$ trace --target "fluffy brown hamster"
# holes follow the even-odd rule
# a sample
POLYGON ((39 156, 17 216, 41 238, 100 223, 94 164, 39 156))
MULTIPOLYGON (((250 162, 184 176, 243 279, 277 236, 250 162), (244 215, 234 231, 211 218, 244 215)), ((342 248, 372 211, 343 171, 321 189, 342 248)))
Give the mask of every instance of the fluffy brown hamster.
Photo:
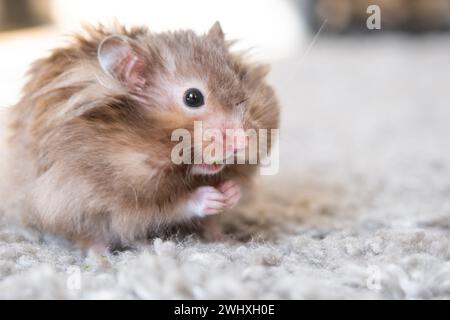
POLYGON ((207 128, 277 129, 279 120, 279 107, 274 91, 264 80, 269 68, 260 64, 247 62, 244 54, 230 52, 231 42, 226 40, 218 22, 207 34, 199 35, 191 31, 153 33, 144 27, 129 29, 119 25, 114 27, 88 27, 83 34, 76 35, 67 47, 55 49, 49 56, 34 63, 19 103, 11 108, 9 116, 9 135, 3 177, 1 200, 4 212, 19 219, 26 224, 46 232, 61 234, 74 241, 107 245, 118 242, 128 244, 140 239, 145 239, 150 232, 159 228, 217 214, 236 204, 240 196, 240 188, 248 183, 258 170, 256 165, 173 164, 171 153, 175 142, 171 141, 171 133, 178 128, 193 130, 193 121, 201 121, 207 128))

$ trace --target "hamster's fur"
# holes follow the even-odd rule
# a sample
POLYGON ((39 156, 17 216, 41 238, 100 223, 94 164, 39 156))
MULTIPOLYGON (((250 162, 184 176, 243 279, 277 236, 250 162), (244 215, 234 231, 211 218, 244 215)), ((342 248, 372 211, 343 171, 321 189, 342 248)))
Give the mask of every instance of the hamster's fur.
POLYGON ((173 145, 171 134, 177 127, 192 130, 194 120, 202 120, 207 127, 260 128, 277 129, 280 109, 274 92, 264 79, 269 69, 264 65, 247 62, 244 54, 230 52, 231 42, 226 40, 220 26, 217 22, 207 34, 199 35, 191 31, 154 33, 143 27, 128 29, 119 25, 109 28, 103 26, 87 27, 83 33, 76 35, 66 47, 56 49, 47 57, 33 63, 21 100, 8 111, 8 132, 1 174, 0 198, 2 210, 7 216, 42 231, 63 235, 69 239, 82 242, 110 244, 114 242, 129 243, 146 237, 150 231, 175 223, 186 222, 220 212, 235 204, 239 196, 239 188, 249 182, 258 168, 254 165, 228 165, 215 174, 192 175, 190 165, 174 165, 170 158, 173 145), (206 102, 202 110, 193 112, 184 106, 182 95, 186 90, 195 87, 205 92, 206 102))

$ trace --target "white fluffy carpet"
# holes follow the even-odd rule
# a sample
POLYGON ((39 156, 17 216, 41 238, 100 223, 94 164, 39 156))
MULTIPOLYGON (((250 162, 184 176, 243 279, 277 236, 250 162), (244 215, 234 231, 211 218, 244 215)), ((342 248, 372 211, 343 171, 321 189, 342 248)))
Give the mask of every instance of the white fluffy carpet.
POLYGON ((450 67, 449 61, 450 43, 446 36, 418 37, 392 37, 321 39, 304 60, 300 56, 273 65, 272 81, 277 88, 284 107, 281 148, 281 171, 278 176, 262 178, 256 194, 234 212, 222 217, 230 239, 220 243, 204 243, 195 235, 175 235, 153 240, 135 250, 102 257, 71 250, 63 241, 0 224, 0 298, 90 299, 94 298, 157 299, 238 299, 301 299, 305 298, 408 299, 450 298, 450 110, 449 99, 450 67))

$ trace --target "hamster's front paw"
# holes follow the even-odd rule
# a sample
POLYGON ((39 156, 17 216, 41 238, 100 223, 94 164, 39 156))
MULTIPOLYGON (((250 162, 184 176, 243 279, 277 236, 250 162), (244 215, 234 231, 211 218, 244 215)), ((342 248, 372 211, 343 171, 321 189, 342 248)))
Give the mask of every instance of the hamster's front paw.
POLYGON ((197 189, 190 197, 187 205, 188 213, 191 217, 199 217, 201 218, 209 216, 218 214, 226 209, 227 205, 226 198, 224 194, 215 188, 209 186, 205 186, 197 189))
POLYGON ((209 242, 217 242, 226 240, 226 237, 223 231, 222 226, 220 222, 219 216, 215 215, 217 216, 209 216, 205 218, 200 220, 201 234, 204 239, 205 240, 209 242))
POLYGON ((241 198, 242 194, 241 193, 241 188, 235 182, 230 180, 218 187, 219 191, 223 193, 226 199, 227 207, 228 208, 232 208, 237 205, 237 204, 241 198))
POLYGON ((189 198, 187 206, 187 211, 190 217, 199 217, 201 218, 218 214, 226 210, 235 206, 241 197, 240 187, 232 181, 229 181, 216 188, 208 186, 198 188, 189 198))

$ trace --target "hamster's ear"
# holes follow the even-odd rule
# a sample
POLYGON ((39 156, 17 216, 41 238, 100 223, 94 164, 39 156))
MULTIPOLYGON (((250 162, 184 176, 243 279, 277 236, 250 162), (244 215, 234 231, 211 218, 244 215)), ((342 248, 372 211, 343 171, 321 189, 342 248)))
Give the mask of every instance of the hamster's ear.
POLYGON ((211 28, 208 33, 208 36, 214 38, 218 39, 223 40, 225 39, 225 35, 223 31, 219 21, 216 21, 214 25, 211 28))
POLYGON ((115 78, 127 86, 134 88, 142 88, 145 84, 144 70, 145 64, 141 57, 135 51, 132 47, 127 37, 119 35, 113 35, 103 40, 98 48, 98 60, 104 72, 115 78))

